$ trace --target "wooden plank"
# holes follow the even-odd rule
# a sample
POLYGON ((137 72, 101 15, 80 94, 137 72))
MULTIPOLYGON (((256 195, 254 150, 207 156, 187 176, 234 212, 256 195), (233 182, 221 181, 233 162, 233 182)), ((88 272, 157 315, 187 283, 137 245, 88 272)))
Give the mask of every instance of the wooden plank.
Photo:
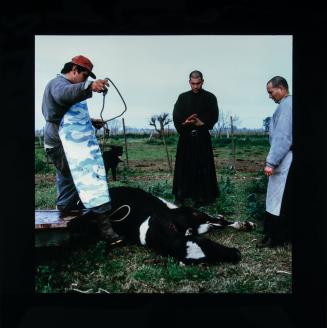
POLYGON ((82 216, 87 211, 77 211, 63 212, 56 210, 35 210, 35 247, 40 247, 59 246, 69 242, 70 238, 69 223, 71 220, 76 219, 82 216))
POLYGON ((56 210, 35 210, 35 229, 48 229, 54 228, 52 229, 66 228, 69 221, 82 215, 84 213, 81 211, 77 211, 63 212, 56 210))

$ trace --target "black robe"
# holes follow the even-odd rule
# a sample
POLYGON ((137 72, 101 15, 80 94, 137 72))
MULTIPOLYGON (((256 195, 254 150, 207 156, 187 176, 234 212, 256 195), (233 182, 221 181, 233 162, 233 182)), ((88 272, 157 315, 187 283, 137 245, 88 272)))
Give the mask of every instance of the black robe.
POLYGON ((219 190, 216 176, 214 160, 211 142, 211 138, 209 132, 218 120, 219 111, 216 97, 211 93, 202 89, 197 93, 190 91, 180 94, 175 104, 173 112, 173 119, 176 130, 179 134, 179 138, 177 147, 174 174, 173 187, 172 193, 179 199, 190 198, 193 200, 208 203, 214 201, 219 194, 219 190), (198 127, 187 125, 182 125, 186 118, 195 113, 198 115, 199 119, 205 123, 204 126, 198 127))

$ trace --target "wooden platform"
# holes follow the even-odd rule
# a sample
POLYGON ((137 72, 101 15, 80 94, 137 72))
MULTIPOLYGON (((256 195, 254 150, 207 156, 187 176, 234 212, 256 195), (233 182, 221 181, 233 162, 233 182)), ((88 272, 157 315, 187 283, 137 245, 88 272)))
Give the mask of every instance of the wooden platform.
POLYGON ((39 247, 56 246, 62 245, 70 241, 70 235, 69 224, 72 220, 77 219, 84 215, 87 212, 83 211, 77 211, 63 212, 56 210, 35 210, 35 247, 39 247))

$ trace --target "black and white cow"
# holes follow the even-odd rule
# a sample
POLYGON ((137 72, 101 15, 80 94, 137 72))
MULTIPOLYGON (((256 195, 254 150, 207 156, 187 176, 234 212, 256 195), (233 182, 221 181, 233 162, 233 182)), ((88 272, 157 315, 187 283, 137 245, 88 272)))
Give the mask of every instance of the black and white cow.
POLYGON ((139 188, 125 187, 112 187, 110 191, 112 203, 112 212, 111 219, 114 230, 125 238, 128 243, 140 244, 154 250, 160 254, 172 256, 185 264, 207 262, 237 262, 241 259, 241 255, 238 249, 224 246, 200 236, 212 229, 219 229, 227 227, 232 227, 236 229, 249 230, 253 228, 254 224, 248 221, 242 222, 229 222, 221 215, 214 217, 208 215, 193 208, 187 207, 178 207, 139 188))

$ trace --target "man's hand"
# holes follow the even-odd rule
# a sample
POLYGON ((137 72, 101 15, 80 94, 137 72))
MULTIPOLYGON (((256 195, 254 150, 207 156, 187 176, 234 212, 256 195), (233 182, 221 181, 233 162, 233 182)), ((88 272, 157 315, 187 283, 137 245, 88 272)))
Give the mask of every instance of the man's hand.
POLYGON ((94 81, 93 81, 90 86, 92 91, 95 92, 101 93, 102 92, 106 92, 108 90, 106 86, 110 87, 109 86, 109 84, 107 80, 106 79, 102 80, 103 79, 99 79, 94 81))
POLYGON ((190 125, 190 124, 195 126, 198 127, 204 125, 204 122, 203 122, 199 119, 197 114, 193 114, 189 116, 182 124, 183 125, 190 125))
POLYGON ((265 166, 264 170, 264 174, 267 176, 270 176, 274 174, 274 169, 268 166, 265 166))
POLYGON ((92 124, 96 129, 101 129, 104 125, 106 123, 101 120, 103 119, 98 119, 92 118, 91 120, 92 124))

